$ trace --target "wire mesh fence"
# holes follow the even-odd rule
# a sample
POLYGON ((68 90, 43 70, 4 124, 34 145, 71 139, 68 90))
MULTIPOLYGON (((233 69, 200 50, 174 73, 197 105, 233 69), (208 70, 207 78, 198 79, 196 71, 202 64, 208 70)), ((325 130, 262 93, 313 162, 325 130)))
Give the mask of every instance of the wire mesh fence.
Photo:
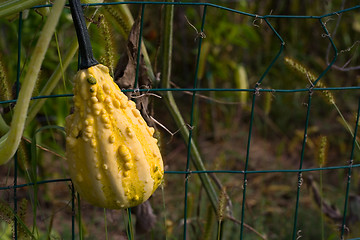
MULTIPOLYGON (((136 237, 159 239, 360 239, 360 233, 357 229, 360 223, 359 211, 359 147, 357 137, 360 110, 358 66, 350 64, 358 59, 359 32, 355 20, 351 21, 353 28, 341 28, 341 17, 358 19, 360 6, 339 6, 339 10, 319 15, 253 14, 241 9, 241 5, 224 5, 202 2, 135 2, 111 2, 83 5, 89 9, 110 9, 120 5, 128 5, 132 12, 139 13, 140 27, 135 83, 138 79, 141 43, 145 44, 155 65, 167 65, 156 58, 159 51, 151 41, 153 34, 161 32, 153 13, 169 11, 178 22, 173 27, 172 65, 168 66, 171 82, 167 85, 161 84, 167 73, 154 74, 153 82, 161 81, 151 89, 127 89, 123 92, 152 95, 154 116, 158 121, 158 131, 162 133, 162 151, 166 167, 164 184, 150 201, 158 215, 158 224, 150 235, 136 237), (343 43, 339 36, 345 31, 353 31, 343 43), (338 80, 339 76, 356 78, 338 80), (230 65, 227 72, 223 69, 226 64, 230 65), (303 43, 299 38, 310 38, 303 43), (298 33, 296 28, 308 31, 298 33), (354 51, 350 58, 345 54, 354 51), (246 71, 253 76, 247 78, 246 71)), ((1 216, 13 229, 13 238, 19 239, 26 234, 30 236, 41 236, 35 226, 49 233, 41 235, 56 238, 50 234, 55 225, 69 224, 58 231, 58 239, 96 239, 98 235, 111 239, 133 238, 134 214, 129 209, 121 213, 105 210, 99 215, 99 209, 81 202, 63 165, 39 156, 37 143, 46 131, 52 130, 51 139, 60 147, 53 152, 63 149, 61 120, 55 127, 48 118, 41 126, 34 124, 37 129, 31 131, 31 139, 27 139, 31 162, 28 171, 17 153, 1 183, 1 216), (52 213, 40 213, 46 206, 45 198, 51 198, 52 213), (30 220, 22 217, 27 204, 31 205, 30 220), (62 204, 47 192, 61 193, 62 204), (33 173, 46 170, 53 173, 39 177, 33 173), (90 236, 100 221, 103 228, 90 236), (29 199, 30 203, 23 203, 22 199, 29 199), (58 167, 62 173, 54 174, 58 167)), ((31 34, 21 12, 17 24, 18 47, 17 52, 16 91, 18 95, 24 60, 23 33, 31 34)), ((71 81, 65 81, 65 92, 33 96, 32 102, 48 99, 50 105, 69 108, 71 100, 71 81)), ((3 107, 16 103, 16 98, 0 102, 3 107)), ((52 5, 35 6, 31 11, 47 8, 52 5)), ((163 35, 152 40, 168 41, 163 35)), ((56 154, 56 160, 63 160, 62 154, 56 154)), ((48 149, 42 148, 46 154, 54 154, 48 149)), ((99 41, 99 55, 104 45, 99 41)), ((49 118, 45 111, 41 117, 49 118)), ((56 118, 63 119, 60 113, 56 118)))

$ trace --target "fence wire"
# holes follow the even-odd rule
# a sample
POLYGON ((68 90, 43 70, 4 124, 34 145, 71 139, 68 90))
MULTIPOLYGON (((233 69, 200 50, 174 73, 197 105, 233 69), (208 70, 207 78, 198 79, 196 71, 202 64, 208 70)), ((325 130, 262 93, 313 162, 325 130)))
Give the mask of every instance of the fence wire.
MULTIPOLYGON (((274 15, 260 15, 236 10, 216 4, 204 2, 151 2, 131 1, 127 2, 109 2, 83 5, 90 7, 107 6, 111 7, 119 4, 142 5, 140 35, 142 37, 144 16, 147 6, 156 5, 165 5, 197 7, 202 7, 202 16, 199 34, 205 33, 207 10, 210 8, 248 17, 254 19, 254 26, 256 21, 263 21, 278 39, 278 50, 252 88, 241 89, 235 88, 199 88, 198 78, 199 64, 204 36, 196 38, 198 45, 196 54, 197 58, 194 69, 194 80, 192 88, 167 88, 137 89, 135 91, 156 93, 169 92, 190 92, 192 96, 190 109, 189 136, 187 143, 187 160, 183 171, 165 170, 165 178, 169 175, 184 175, 184 190, 183 239, 188 239, 188 195, 190 182, 189 177, 194 174, 198 175, 211 173, 239 175, 239 180, 242 184, 242 200, 241 204, 239 236, 232 239, 246 239, 244 225, 247 212, 246 203, 248 199, 247 185, 250 174, 266 174, 283 173, 296 174, 297 178, 296 189, 296 198, 292 220, 293 228, 289 230, 293 240, 302 238, 299 225, 300 199, 304 172, 312 172, 347 170, 346 186, 342 193, 343 203, 342 216, 339 239, 345 239, 347 230, 346 221, 350 193, 351 179, 353 170, 360 167, 360 163, 354 159, 354 154, 356 145, 360 111, 360 97, 357 110, 351 149, 348 164, 335 166, 311 168, 304 168, 304 161, 308 138, 309 124, 312 112, 311 110, 314 92, 322 92, 327 91, 332 92, 339 91, 344 93, 348 91, 355 92, 359 90, 360 86, 347 86, 325 87, 319 86, 319 82, 330 70, 336 62, 339 52, 334 40, 326 27, 326 18, 339 16, 346 13, 359 14, 360 5, 318 16, 274 15), (205 92, 247 92, 252 93, 245 162, 243 170, 203 170, 193 169, 190 163, 193 137, 194 116, 197 94, 205 92), (285 93, 289 94, 302 93, 307 93, 306 108, 306 116, 304 120, 300 158, 298 167, 294 169, 278 169, 252 170, 248 168, 251 160, 251 149, 254 133, 253 125, 254 121, 256 101, 262 93, 285 93), (284 22, 290 19, 308 19, 317 21, 323 32, 323 37, 327 38, 334 53, 330 62, 317 77, 307 88, 283 89, 261 88, 260 86, 271 70, 283 54, 286 45, 281 32, 277 31, 271 22, 274 18, 284 22)), ((13 209, 15 216, 13 221, 14 231, 14 238, 18 240, 18 224, 19 218, 15 215, 18 211, 18 189, 26 188, 37 185, 51 184, 64 181, 70 185, 72 217, 72 239, 83 238, 76 231, 76 219, 76 211, 80 211, 80 201, 69 178, 53 179, 22 184, 18 184, 18 176, 19 168, 16 154, 14 160, 14 173, 13 184, 0 187, 1 191, 12 190, 13 209), (76 199, 79 204, 76 206, 76 199)), ((22 14, 20 12, 18 27, 18 56, 16 93, 19 94, 20 78, 22 66, 21 61, 22 51, 21 42, 24 28, 22 14)), ((69 94, 38 96, 34 96, 32 100, 55 98, 66 98, 74 96, 70 93, 69 94)), ((139 43, 139 51, 137 61, 136 82, 138 78, 141 37, 139 43)), ((16 99, 1 101, 0 105, 15 103, 16 99)), ((53 5, 41 5, 33 8, 39 9, 53 5)), ((123 90, 131 93, 134 89, 123 90)), ((129 219, 131 219, 131 212, 129 211, 129 219)), ((360 237, 351 239, 360 239, 360 237)))

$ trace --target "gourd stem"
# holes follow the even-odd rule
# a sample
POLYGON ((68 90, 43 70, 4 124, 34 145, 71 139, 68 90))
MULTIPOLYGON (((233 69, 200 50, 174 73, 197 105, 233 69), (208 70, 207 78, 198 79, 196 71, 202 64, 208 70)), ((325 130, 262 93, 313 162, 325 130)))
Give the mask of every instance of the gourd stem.
POLYGON ((90 39, 85 22, 85 20, 83 12, 81 5, 80 0, 70 0, 69 3, 73 20, 78 40, 79 46, 80 63, 79 66, 80 69, 86 69, 91 67, 92 66, 99 64, 97 60, 94 58, 91 45, 90 39))

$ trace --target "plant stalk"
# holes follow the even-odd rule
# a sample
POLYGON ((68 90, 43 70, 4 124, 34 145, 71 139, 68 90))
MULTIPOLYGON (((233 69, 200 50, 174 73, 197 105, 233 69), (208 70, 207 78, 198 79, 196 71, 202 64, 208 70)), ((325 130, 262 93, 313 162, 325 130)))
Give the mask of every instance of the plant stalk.
MULTIPOLYGON (((65 71, 71 62, 78 49, 78 44, 76 39, 74 40, 73 40, 65 56, 62 60, 62 69, 60 64, 59 64, 46 83, 42 89, 39 94, 39 96, 43 96, 50 95, 57 85, 63 74, 64 74, 63 71, 65 71)), ((34 118, 44 104, 46 100, 45 98, 43 99, 39 99, 33 102, 29 109, 29 113, 26 121, 26 127, 34 118)))
POLYGON ((54 4, 51 12, 44 26, 35 48, 29 64, 29 68, 25 76, 22 87, 20 91, 18 99, 14 109, 14 113, 9 132, 0 139, 0 165, 4 164, 12 158, 18 148, 24 128, 28 110, 28 108, 32 94, 44 57, 58 21, 63 8, 65 4, 65 0, 57 0, 54 4))
MULTIPOLYGON (((165 13, 163 38, 163 51, 162 64, 163 62, 162 71, 162 82, 161 84, 162 88, 170 88, 171 69, 172 53, 173 24, 173 5, 169 5, 165 8, 168 13, 165 13)), ((190 134, 186 124, 178 108, 172 93, 171 91, 166 91, 163 97, 168 108, 179 129, 184 140, 188 145, 189 134, 190 134)), ((217 210, 218 198, 214 187, 207 173, 199 174, 200 179, 211 203, 211 204, 215 211, 217 210)), ((191 140, 191 160, 195 167, 199 171, 204 171, 206 170, 195 142, 191 140)))
POLYGON ((7 131, 8 133, 9 127, 1 115, 0 116, 0 136, 4 135, 7 131))

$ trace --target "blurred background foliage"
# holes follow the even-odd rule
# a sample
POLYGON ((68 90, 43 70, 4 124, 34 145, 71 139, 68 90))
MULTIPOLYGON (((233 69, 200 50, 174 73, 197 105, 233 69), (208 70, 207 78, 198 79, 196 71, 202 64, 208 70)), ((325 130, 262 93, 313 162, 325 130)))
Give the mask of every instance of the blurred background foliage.
MULTIPOLYGON (((176 88, 193 88, 196 77, 199 88, 220 89, 253 89, 280 49, 281 42, 264 20, 212 7, 207 8, 198 75, 194 76, 203 6, 176 5, 174 13, 174 31, 171 87, 176 88)), ((198 91, 194 113, 195 118, 193 136, 198 146, 207 170, 244 170, 252 94, 252 92, 228 91, 198 91)), ((271 92, 260 92, 255 103, 255 113, 248 170, 298 169, 304 130, 308 92, 283 93, 271 92)), ((280 18, 267 18, 285 42, 284 50, 259 86, 263 89, 301 89, 310 87, 310 77, 284 61, 286 57, 300 64, 316 78, 324 71, 335 55, 318 19, 280 18)), ((352 137, 346 124, 354 129, 359 94, 357 90, 331 91, 335 105, 329 102, 327 95, 321 91, 314 91, 303 168, 311 168, 347 165, 350 157, 352 137)), ((253 230, 246 228, 244 239, 261 239, 260 235, 269 239, 290 239, 292 234, 297 178, 297 173, 260 173, 248 175, 245 221, 253 230)), ((338 239, 342 219, 347 175, 347 170, 310 171, 303 174, 304 181, 301 189, 298 225, 298 236, 307 239, 338 239)), ((360 41, 360 15, 359 8, 342 14, 322 18, 338 50, 336 66, 330 69, 320 80, 322 87, 345 87, 358 86, 360 79, 359 45, 360 41)), ((163 189, 157 191, 151 201, 158 220, 150 235, 137 235, 137 239, 178 239, 183 233, 184 175, 167 173, 163 189)), ((234 1, 218 0, 209 2, 240 11, 260 15, 284 15, 319 16, 354 6, 355 2, 342 0, 325 1, 295 0, 278 1, 270 0, 260 1, 244 0, 234 1)), ((48 233, 56 239, 67 239, 70 229, 71 213, 69 207, 70 195, 67 183, 43 184, 39 189, 37 226, 40 232, 48 233)), ((119 31, 118 22, 108 17, 104 7, 87 7, 85 11, 91 22, 90 33, 96 58, 111 64, 113 69, 125 50, 127 38, 119 31), (104 20, 109 32, 105 34, 101 24, 104 20), (114 58, 112 62, 106 57, 110 52, 114 58), (104 14, 106 18, 99 18, 99 14, 104 14)), ((198 176, 192 173, 189 180, 188 203, 188 239, 216 239, 219 216, 211 208, 198 176)), ((48 98, 34 120, 27 127, 19 154, 20 161, 20 182, 28 182, 28 170, 31 163, 30 143, 37 129, 50 125, 63 126, 72 104, 70 97, 48 98)), ((167 130, 175 133, 178 129, 161 98, 151 97, 151 115, 168 129, 157 126, 161 137, 161 147, 167 171, 185 171, 187 157, 186 152, 187 148, 179 134, 170 135, 167 130)), ((18 40, 18 15, 0 19, 0 44, 1 80, 5 87, 0 90, 0 100, 15 99, 18 40)), ((61 178, 68 178, 64 160, 64 139, 62 134, 55 130, 48 130, 37 134, 38 151, 37 160, 38 180, 61 178)), ((126 214, 118 211, 103 211, 82 203, 83 228, 85 239, 98 239, 106 233, 112 239, 120 239, 126 226, 126 214)), ((56 34, 48 50, 34 95, 37 96, 66 52, 75 35, 69 10, 65 9, 61 19, 56 34)), ((231 239, 239 234, 239 219, 241 214, 243 174, 212 174, 220 195, 223 187, 231 204, 231 213, 234 219, 226 219, 222 224, 221 239, 231 239)), ((154 73, 160 78, 162 45, 162 17, 164 5, 146 5, 143 35, 154 73)), ((21 73, 26 72, 27 64, 46 17, 46 9, 24 11, 21 47, 21 73)), ((347 226, 347 238, 360 237, 360 182, 358 169, 353 169, 351 182, 347 226)), ((64 72, 62 79, 51 94, 55 95, 68 94, 72 92, 72 79, 77 70, 77 60, 75 56, 69 67, 64 72)), ((186 122, 190 121, 192 92, 181 91, 173 93, 186 122)), ((13 164, 1 168, 1 186, 11 185, 13 164)), ((19 189, 19 198, 30 199, 29 209, 33 208, 34 201, 31 188, 19 189)), ((11 122, 12 104, 1 104, 1 113, 7 123, 11 122)), ((1 191, 0 196, 5 203, 12 204, 10 191, 1 191)), ((135 19, 140 13, 139 5, 128 6, 135 19)), ((355 150, 354 164, 359 164, 359 148, 355 150)), ((8 227, 2 224, 0 234, 9 234, 8 227)), ((153 81, 154 88, 160 87, 158 81, 153 81)))

